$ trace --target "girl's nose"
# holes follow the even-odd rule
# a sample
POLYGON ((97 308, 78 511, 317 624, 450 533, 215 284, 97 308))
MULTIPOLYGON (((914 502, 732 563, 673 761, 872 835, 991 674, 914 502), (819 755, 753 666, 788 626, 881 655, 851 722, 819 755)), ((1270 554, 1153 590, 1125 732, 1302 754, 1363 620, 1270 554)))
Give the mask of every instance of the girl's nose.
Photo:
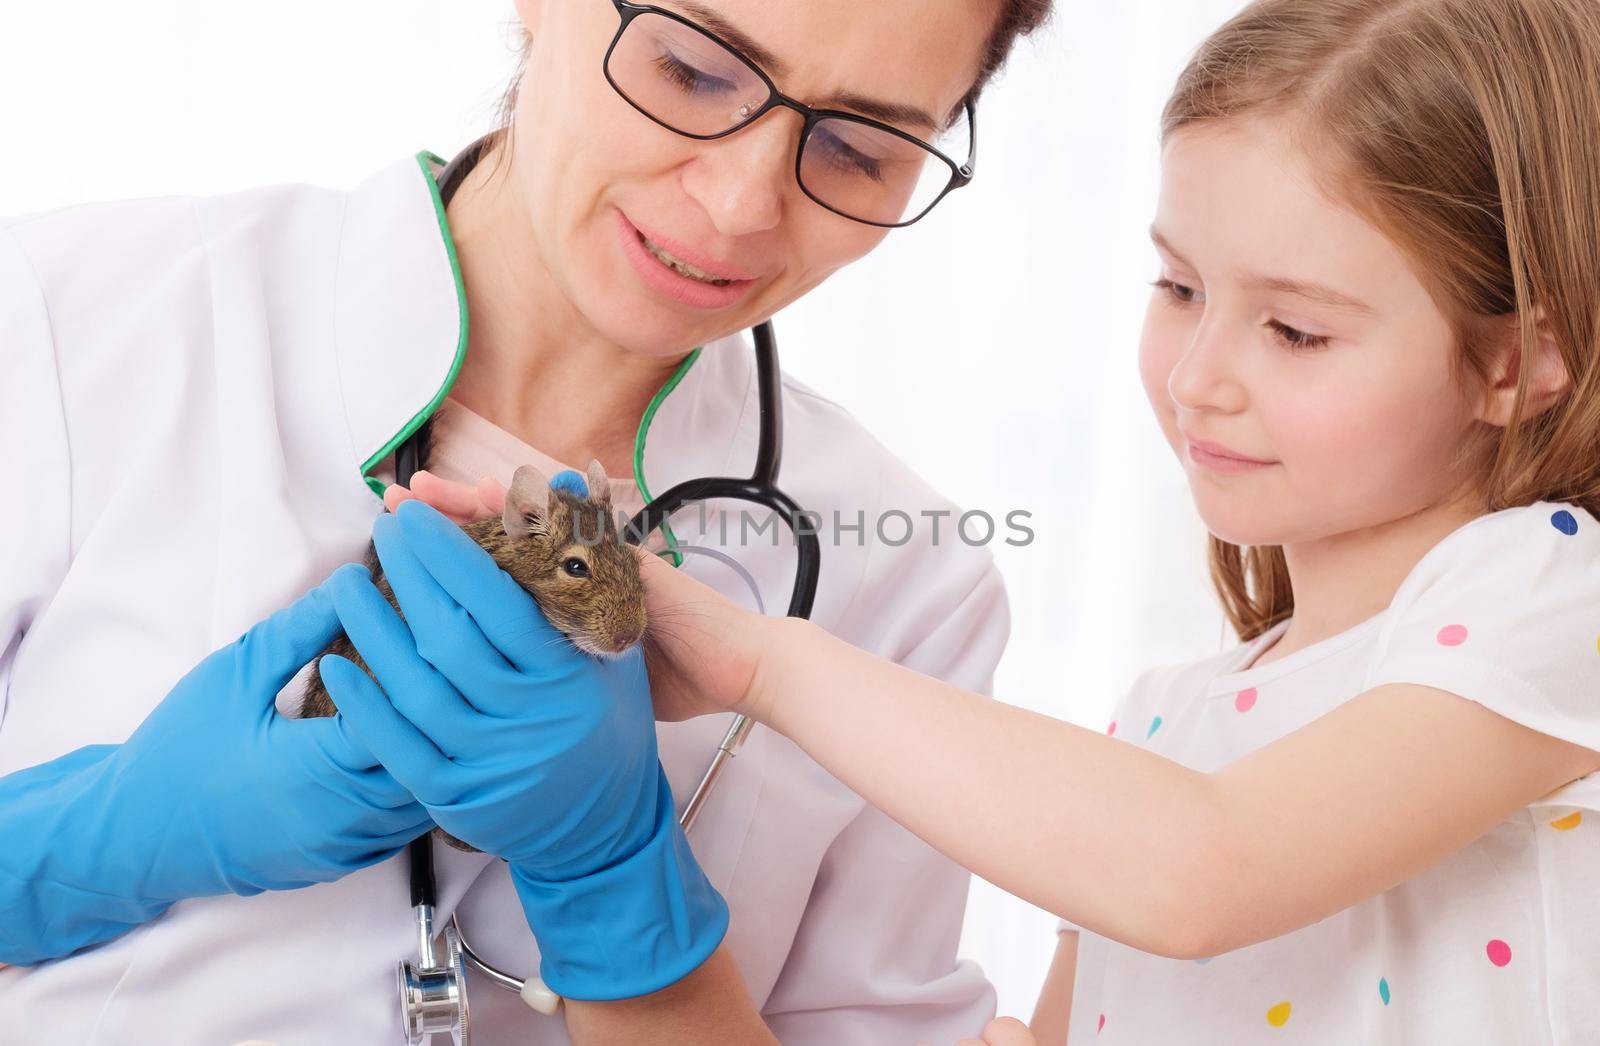
POLYGON ((781 219, 786 195, 794 181, 794 158, 800 124, 799 116, 782 109, 767 113, 762 119, 725 139, 703 143, 700 152, 685 169, 682 180, 686 191, 704 208, 719 232, 730 237, 767 231, 775 227, 781 219))
POLYGON ((1173 403, 1181 409, 1196 412, 1238 413, 1248 405, 1248 394, 1239 374, 1239 348, 1248 336, 1235 326, 1224 323, 1221 317, 1206 315, 1195 330, 1193 338, 1170 372, 1166 388, 1173 403))

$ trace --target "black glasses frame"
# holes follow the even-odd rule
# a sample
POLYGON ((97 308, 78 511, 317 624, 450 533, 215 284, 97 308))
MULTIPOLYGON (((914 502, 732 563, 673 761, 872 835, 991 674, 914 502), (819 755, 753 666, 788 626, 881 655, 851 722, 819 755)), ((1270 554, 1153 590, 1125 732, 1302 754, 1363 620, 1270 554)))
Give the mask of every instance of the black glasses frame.
POLYGON ((832 213, 859 223, 882 228, 903 228, 920 220, 951 192, 970 184, 974 177, 977 136, 975 101, 969 97, 964 105, 969 131, 969 149, 966 163, 959 164, 941 151, 919 138, 889 124, 846 111, 813 108, 783 94, 765 72, 739 49, 689 18, 653 5, 635 3, 630 0, 612 0, 621 22, 603 58, 603 74, 616 93, 634 109, 658 125, 690 139, 708 141, 724 138, 748 127, 776 107, 787 108, 801 115, 805 123, 800 132, 794 171, 797 184, 808 198, 832 213), (610 67, 612 57, 623 35, 634 20, 644 14, 655 14, 676 22, 711 40, 734 56, 756 75, 769 91, 766 102, 735 126, 716 134, 704 135, 687 132, 661 119, 630 97, 613 76, 610 67), (950 178, 936 197, 914 217, 895 223, 879 222, 858 217, 835 207, 820 198, 806 185, 801 172, 805 149, 816 125, 826 119, 850 121, 885 132, 920 147, 950 169, 950 178))

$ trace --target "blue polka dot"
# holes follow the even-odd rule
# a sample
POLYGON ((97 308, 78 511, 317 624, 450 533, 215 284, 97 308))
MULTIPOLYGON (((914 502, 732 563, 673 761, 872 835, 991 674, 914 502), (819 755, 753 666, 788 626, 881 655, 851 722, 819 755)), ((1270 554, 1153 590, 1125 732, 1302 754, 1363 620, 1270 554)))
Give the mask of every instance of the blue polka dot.
POLYGON ((1147 739, 1153 736, 1161 726, 1163 721, 1162 716, 1158 715, 1152 719, 1147 732, 1147 739))
POLYGON ((1391 1000, 1391 993, 1386 978, 1380 978, 1378 989, 1381 1000, 1385 1006, 1389 1005, 1391 1000))
POLYGON ((1577 520, 1570 511, 1560 510, 1552 515, 1551 522, 1556 529, 1567 536, 1576 535, 1578 528, 1577 520))
POLYGON ((1207 965, 1212 961, 1212 957, 1206 957, 1202 958, 1197 958, 1192 961, 1201 966, 1207 965))

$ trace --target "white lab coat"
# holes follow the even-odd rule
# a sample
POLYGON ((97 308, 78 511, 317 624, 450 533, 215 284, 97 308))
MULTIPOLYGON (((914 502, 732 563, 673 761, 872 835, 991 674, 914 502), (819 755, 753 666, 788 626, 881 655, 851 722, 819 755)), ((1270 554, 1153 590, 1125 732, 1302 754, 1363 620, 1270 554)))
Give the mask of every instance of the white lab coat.
MULTIPOLYGON (((122 741, 192 665, 363 552, 381 504, 363 473, 382 475, 398 437, 442 399, 465 351, 464 304, 433 181, 439 161, 426 154, 391 165, 350 193, 292 184, 210 198, 164 198, 86 206, 0 222, 0 443, 8 469, 0 545, 0 775, 48 760, 86 744, 122 741)), ((733 911, 728 943, 753 997, 785 1043, 946 1043, 980 1028, 995 1000, 979 969, 955 957, 969 877, 832 778, 784 738, 758 727, 690 835, 698 859, 733 911)), ((30 970, 0 970, 0 1043, 4 1046, 220 1046, 255 1038, 290 1046, 384 1046, 401 1041, 393 968, 416 950, 403 857, 300 892, 194 899, 108 945, 30 970)), ((988 551, 925 533, 899 548, 876 539, 870 523, 880 510, 951 509, 834 404, 787 380, 782 485, 804 507, 869 520, 864 542, 825 543, 814 620, 858 646, 969 688, 988 689, 1009 628, 1004 592, 988 551)), ((662 405, 649 430, 643 471, 654 494, 691 475, 748 473, 758 436, 753 357, 741 337, 710 345, 662 405)), ((439 847, 440 914, 457 909, 479 952, 520 975, 535 970, 537 953, 500 861, 439 847)), ((478 1046, 566 1042, 562 1021, 540 1018, 479 976, 471 999, 478 1046)), ((660 753, 681 808, 723 734, 725 717, 660 726, 660 753)), ((780 613, 792 584, 793 548, 766 540, 736 552, 780 613)), ((721 564, 695 556, 684 567, 735 596, 743 585, 721 564)), ((693 541, 694 515, 676 529, 693 541)))

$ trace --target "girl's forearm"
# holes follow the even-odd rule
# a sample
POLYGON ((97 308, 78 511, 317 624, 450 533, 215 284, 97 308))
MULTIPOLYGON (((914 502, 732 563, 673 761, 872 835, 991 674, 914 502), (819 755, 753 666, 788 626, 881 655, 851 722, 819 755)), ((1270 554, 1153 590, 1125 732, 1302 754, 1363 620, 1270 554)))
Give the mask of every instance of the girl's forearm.
POLYGON ((750 704, 754 716, 786 735, 851 788, 943 853, 1007 891, 1098 932, 1147 951, 1182 957, 1207 955, 1211 933, 1195 902, 1216 887, 1232 862, 1222 850, 1228 833, 1208 777, 1127 744, 954 687, 858 650, 814 626, 789 621, 779 627, 759 669, 750 704))

